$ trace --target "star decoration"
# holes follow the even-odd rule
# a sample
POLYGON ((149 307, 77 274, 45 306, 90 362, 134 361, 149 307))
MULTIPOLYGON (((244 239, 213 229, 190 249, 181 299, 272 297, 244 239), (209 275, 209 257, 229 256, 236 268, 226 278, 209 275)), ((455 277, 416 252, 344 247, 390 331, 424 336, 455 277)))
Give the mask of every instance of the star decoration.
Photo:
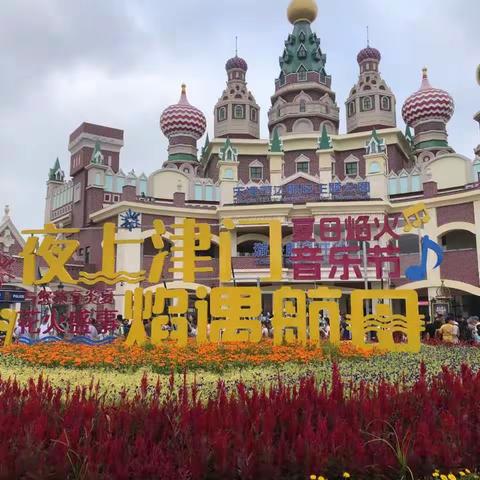
POLYGON ((140 228, 141 224, 140 219, 140 213, 135 212, 130 209, 120 215, 121 224, 120 227, 131 231, 136 228, 140 228))

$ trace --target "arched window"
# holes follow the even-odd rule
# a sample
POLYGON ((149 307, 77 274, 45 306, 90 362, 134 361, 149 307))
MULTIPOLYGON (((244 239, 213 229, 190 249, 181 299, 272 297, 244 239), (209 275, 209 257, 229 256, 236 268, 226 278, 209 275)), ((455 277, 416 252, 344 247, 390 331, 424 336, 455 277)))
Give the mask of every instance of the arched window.
POLYGON ((305 100, 301 100, 300 103, 300 111, 301 113, 306 112, 306 102, 305 100))
POLYGON ((390 97, 386 96, 382 96, 381 99, 381 109, 386 111, 390 111, 391 109, 391 101, 390 97))
POLYGON ((362 97, 361 102, 363 112, 364 111, 368 111, 373 110, 374 106, 373 105, 373 101, 371 96, 364 96, 366 97, 362 97))
POLYGON ((356 105, 355 101, 351 101, 348 105, 348 113, 349 117, 353 116, 356 112, 356 105))
POLYGON ((446 251, 463 250, 469 250, 476 249, 476 238, 474 234, 468 231, 464 230, 456 230, 448 232, 441 237, 441 243, 446 251))
POLYGON ((219 121, 223 121, 227 119, 227 108, 224 106, 220 107, 219 107, 217 111, 217 120, 219 121))
POLYGON ((237 119, 244 119, 245 117, 245 106, 243 105, 235 105, 234 108, 234 118, 237 119))

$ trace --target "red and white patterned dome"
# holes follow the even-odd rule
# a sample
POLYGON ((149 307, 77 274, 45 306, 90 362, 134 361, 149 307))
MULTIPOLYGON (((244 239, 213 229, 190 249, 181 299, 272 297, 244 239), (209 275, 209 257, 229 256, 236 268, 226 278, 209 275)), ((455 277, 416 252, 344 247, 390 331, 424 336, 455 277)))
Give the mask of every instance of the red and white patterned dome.
POLYGON ((248 65, 246 61, 242 58, 237 55, 236 56, 229 59, 226 63, 226 70, 228 71, 232 69, 240 69, 246 72, 248 69, 248 65))
POLYGON ((360 51, 357 56, 357 61, 359 64, 363 61, 366 60, 370 60, 372 59, 377 61, 380 62, 381 58, 381 54, 379 50, 375 48, 368 46, 360 51))
POLYGON ((162 114, 160 120, 160 126, 162 131, 167 138, 177 135, 186 135, 191 136, 198 140, 203 136, 206 130, 206 120, 205 116, 200 110, 189 103, 186 94, 186 86, 182 84, 182 91, 180 99, 177 104, 169 106, 162 114))
POLYGON ((406 124, 413 127, 419 122, 427 120, 433 120, 438 119, 447 123, 453 115, 455 107, 453 99, 448 92, 432 87, 428 79, 427 69, 424 68, 421 88, 407 99, 404 104, 402 110, 402 115, 406 124))

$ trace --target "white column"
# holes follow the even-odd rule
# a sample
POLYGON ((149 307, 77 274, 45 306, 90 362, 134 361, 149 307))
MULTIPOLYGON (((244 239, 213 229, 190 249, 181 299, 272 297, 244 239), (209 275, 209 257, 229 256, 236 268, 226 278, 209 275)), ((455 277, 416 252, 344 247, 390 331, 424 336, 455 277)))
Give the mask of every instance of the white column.
MULTIPOLYGON (((142 243, 136 244, 121 244, 116 246, 116 271, 125 271, 131 273, 136 273, 142 270, 142 243)), ((124 295, 127 290, 133 290, 139 286, 139 284, 130 284, 124 283, 122 284, 117 284, 115 290, 115 309, 121 314, 123 314, 124 308, 124 295)), ((136 240, 141 238, 141 229, 135 229, 131 232, 125 229, 119 229, 115 239, 120 240, 136 240)))

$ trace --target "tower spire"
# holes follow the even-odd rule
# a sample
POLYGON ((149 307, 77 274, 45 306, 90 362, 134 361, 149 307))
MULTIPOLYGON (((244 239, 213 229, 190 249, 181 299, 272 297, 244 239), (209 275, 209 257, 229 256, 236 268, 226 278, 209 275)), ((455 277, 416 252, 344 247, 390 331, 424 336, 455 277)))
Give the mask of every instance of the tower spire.
POLYGON ((238 36, 235 36, 235 56, 238 57, 238 36))
POLYGON ((369 31, 369 27, 367 24, 366 28, 367 38, 367 47, 370 47, 370 42, 369 31))

